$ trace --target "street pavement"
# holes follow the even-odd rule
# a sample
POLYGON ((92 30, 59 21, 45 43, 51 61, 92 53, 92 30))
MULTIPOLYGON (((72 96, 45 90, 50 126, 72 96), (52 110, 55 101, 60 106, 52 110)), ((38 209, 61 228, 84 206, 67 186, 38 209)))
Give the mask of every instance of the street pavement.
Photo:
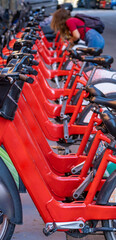
MULTIPOLYGON (((46 239, 51 240, 64 240, 66 239, 65 234, 61 232, 57 232, 50 236, 46 238, 43 233, 42 231, 43 231, 44 224, 29 196, 28 193, 26 194, 22 194, 21 196, 23 208, 23 217, 24 215, 23 221, 23 225, 16 226, 15 232, 12 239, 19 240, 42 240, 46 239)), ((116 11, 114 10, 86 10, 86 14, 97 16, 101 17, 105 24, 105 29, 103 35, 105 39, 106 45, 105 43, 104 54, 110 55, 114 57, 114 62, 112 66, 115 70, 116 68, 116 46, 115 42, 116 30, 115 24, 116 20, 116 11)), ((99 240, 103 240, 104 239, 103 235, 99 235, 101 236, 88 236, 84 238, 81 239, 86 240, 97 240, 99 237, 99 240)), ((78 12, 85 12, 85 10, 81 10, 78 12)), ((39 187, 38 190, 39 192, 39 187)))

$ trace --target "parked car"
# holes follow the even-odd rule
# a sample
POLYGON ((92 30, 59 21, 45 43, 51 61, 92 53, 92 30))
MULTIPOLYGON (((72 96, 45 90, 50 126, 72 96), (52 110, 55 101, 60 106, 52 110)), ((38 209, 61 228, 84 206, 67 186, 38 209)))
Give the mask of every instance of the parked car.
POLYGON ((77 4, 77 7, 82 8, 94 8, 92 9, 96 8, 99 8, 99 2, 101 1, 97 0, 79 0, 77 4))
POLYGON ((77 3, 77 7, 80 8, 86 7, 85 6, 85 0, 79 0, 77 3))
POLYGON ((34 10, 40 7, 45 7, 45 11, 47 15, 48 14, 49 16, 49 14, 54 12, 55 11, 56 11, 58 3, 58 1, 56 0, 25 0, 25 2, 29 2, 29 3, 31 6, 33 10, 34 10))
POLYGON ((62 3, 64 4, 59 4, 57 8, 63 8, 67 10, 72 11, 73 9, 73 5, 70 3, 62 3))
POLYGON ((99 6, 101 8, 107 9, 111 9, 111 0, 101 0, 99 6))
POLYGON ((111 9, 116 9, 116 0, 111 0, 111 9))

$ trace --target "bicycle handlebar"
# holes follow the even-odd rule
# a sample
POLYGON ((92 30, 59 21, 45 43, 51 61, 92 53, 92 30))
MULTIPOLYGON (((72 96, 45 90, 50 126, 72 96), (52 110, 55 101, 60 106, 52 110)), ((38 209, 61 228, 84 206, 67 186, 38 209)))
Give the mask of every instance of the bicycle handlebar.
POLYGON ((14 82, 15 81, 21 80, 22 81, 30 83, 30 84, 33 83, 34 79, 33 78, 23 74, 18 73, 20 72, 16 72, 14 73, 9 74, 5 73, 1 73, 0 76, 0 84, 8 84, 8 83, 12 85, 14 82))
POLYGON ((39 62, 35 60, 31 60, 31 65, 33 65, 38 66, 39 64, 39 62))
POLYGON ((26 74, 31 74, 36 76, 38 73, 36 70, 29 66, 27 66, 23 64, 22 67, 23 67, 21 71, 21 73, 26 74))
POLYGON ((33 82, 35 80, 31 77, 29 77, 23 74, 19 74, 19 80, 30 83, 31 85, 33 82))
POLYGON ((37 50, 33 50, 29 48, 28 48, 25 46, 24 48, 23 46, 20 52, 23 53, 36 54, 37 54, 37 50))
POLYGON ((13 82, 13 78, 4 73, 1 73, 0 76, 0 84, 8 84, 8 83, 12 84, 13 82))
POLYGON ((69 50, 70 56, 73 58, 77 59, 81 61, 82 60, 81 55, 81 53, 80 53, 75 50, 69 50))

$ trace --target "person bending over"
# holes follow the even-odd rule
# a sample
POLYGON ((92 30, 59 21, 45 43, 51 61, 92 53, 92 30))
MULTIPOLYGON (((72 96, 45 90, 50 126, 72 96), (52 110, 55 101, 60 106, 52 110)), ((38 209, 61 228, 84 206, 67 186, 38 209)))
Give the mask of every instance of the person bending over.
POLYGON ((95 30, 91 28, 87 27, 83 27, 84 23, 82 20, 76 17, 71 17, 70 12, 70 11, 63 9, 58 9, 58 10, 54 12, 51 22, 51 27, 55 32, 59 31, 60 33, 60 35, 63 40, 65 39, 69 40, 72 44, 76 44, 79 39, 84 40, 87 46, 90 47, 99 47, 103 49, 105 44, 104 37, 103 39, 102 35, 95 30))

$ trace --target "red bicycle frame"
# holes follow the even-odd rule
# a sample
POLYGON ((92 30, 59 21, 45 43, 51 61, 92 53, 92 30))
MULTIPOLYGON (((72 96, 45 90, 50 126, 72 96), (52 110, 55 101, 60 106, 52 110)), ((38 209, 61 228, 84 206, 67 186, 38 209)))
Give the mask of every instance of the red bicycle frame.
MULTIPOLYGON (((88 156, 84 156, 83 152, 90 133, 94 132, 93 123, 100 120, 95 117, 98 116, 94 113, 88 126, 74 126, 75 119, 81 107, 84 96, 86 96, 86 92, 84 90, 79 100, 79 104, 74 112, 68 125, 69 131, 69 135, 76 134, 84 134, 81 144, 77 152, 77 155, 80 159, 85 161, 83 168, 79 176, 71 176, 65 177, 57 170, 58 160, 56 157, 57 163, 53 165, 52 160, 48 159, 43 152, 43 146, 40 145, 40 139, 46 143, 44 134, 42 134, 42 129, 49 138, 56 139, 62 138, 63 134, 63 126, 50 123, 47 115, 39 103, 32 87, 25 83, 22 96, 19 100, 19 108, 16 113, 14 121, 7 120, 1 117, 0 120, 0 143, 3 144, 23 182, 40 214, 47 225, 49 227, 51 223, 59 224, 67 223, 67 228, 62 229, 67 231, 69 221, 73 224, 73 222, 82 221, 83 225, 86 221, 93 220, 101 220, 116 219, 116 206, 101 205, 95 200, 97 191, 99 194, 105 181, 103 178, 104 173, 107 167, 109 161, 116 164, 116 158, 110 148, 106 150, 98 169, 92 181, 86 189, 87 193, 85 199, 80 202, 80 200, 65 203, 66 197, 71 197, 75 190, 84 180, 87 175, 97 148, 101 140, 110 143, 110 140, 100 131, 98 131, 88 154, 88 156), (39 140, 38 136, 39 132, 41 134, 39 140)), ((70 164, 69 169, 71 169, 71 154, 70 157, 70 164)), ((72 166, 75 166, 73 160, 76 160, 72 158, 72 166)), ((65 159, 64 165, 68 156, 67 155, 65 159)), ((61 157, 63 163, 63 157, 61 157)))
POLYGON ((96 202, 94 201, 94 197, 98 189, 105 170, 109 161, 116 163, 116 157, 111 155, 113 150, 107 149, 102 160, 95 176, 84 201, 82 202, 75 201, 70 203, 65 203, 57 201, 53 196, 40 173, 39 169, 36 165, 36 163, 28 151, 28 146, 22 142, 22 140, 19 135, 13 122, 0 118, 0 141, 5 147, 16 168, 28 191, 31 197, 42 217, 45 223, 51 223, 56 222, 54 223, 61 222, 59 223, 77 221, 81 219, 84 222, 93 219, 99 220, 100 219, 116 219, 116 206, 108 206, 96 205, 96 202))
MULTIPOLYGON (((89 156, 85 156, 83 153, 84 150, 89 137, 93 129, 94 124, 97 120, 98 124, 100 120, 95 117, 97 116, 94 112, 89 123, 87 127, 84 135, 80 145, 78 149, 76 154, 70 154, 65 156, 63 155, 58 155, 54 153, 46 140, 46 139, 38 123, 34 117, 28 105, 25 101, 23 97, 21 97, 19 101, 19 106, 21 113, 30 129, 32 131, 35 138, 40 148, 50 166, 56 174, 63 175, 68 172, 71 172, 71 169, 75 166, 89 158, 89 160, 92 161, 92 157, 94 156, 100 141, 104 139, 104 141, 108 141, 108 139, 103 135, 97 135, 96 140, 94 143, 95 144, 91 146, 91 152, 89 156)), ((16 117, 15 120, 13 121, 16 121, 16 117)), ((91 162, 90 163, 91 166, 91 162)))
MULTIPOLYGON (((27 118, 23 120, 22 116, 23 112, 18 111, 16 114, 14 121, 15 126, 19 135, 24 143, 28 146, 28 151, 30 155, 34 159, 35 163, 48 187, 52 193, 53 196, 57 199, 65 200, 66 197, 70 197, 72 196, 74 191, 83 181, 87 175, 87 174, 81 178, 80 179, 80 175, 78 176, 61 176, 56 175, 47 161, 46 162, 45 156, 41 151, 37 142, 37 136, 35 136, 35 132, 34 131, 30 131, 30 127, 27 123, 27 127, 25 123, 27 120, 27 118), (37 160, 41 158, 41 161, 37 160)), ((95 154, 97 148, 101 139, 106 139, 106 137, 102 136, 99 137, 99 132, 97 136, 96 134, 96 138, 91 148, 91 150, 87 157, 85 159, 85 156, 80 156, 81 160, 86 160, 84 161, 90 164, 87 165, 86 172, 87 172, 92 165, 92 161, 95 154)), ((99 187, 99 191, 104 181, 105 180, 102 181, 101 179, 101 183, 99 187)))
MULTIPOLYGON (((9 56, 12 52, 12 50, 9 50, 6 45, 2 50, 2 53, 7 56, 9 56)), ((2 58, 1 56, 0 58, 0 65, 4 66, 5 65, 6 65, 7 60, 2 58)), ((16 41, 15 37, 14 39, 12 39, 9 43, 9 47, 12 48, 13 48, 14 44, 16 41)), ((16 34, 16 38, 21 38, 21 37, 23 33, 24 32, 20 32, 16 34)), ((23 28, 22 30, 24 30, 23 28)))
POLYGON ((55 47, 56 49, 54 50, 59 50, 57 49, 61 46, 59 45, 62 45, 62 42, 61 37, 58 42, 59 35, 59 32, 57 33, 55 38, 54 41, 55 42, 49 42, 46 37, 43 31, 39 25, 38 24, 39 32, 37 30, 37 32, 47 47, 47 48, 51 48, 55 47))
MULTIPOLYGON (((42 108, 33 91, 31 86, 27 85, 25 85, 23 89, 23 93, 29 105, 33 112, 35 117, 40 125, 45 135, 49 140, 58 141, 59 139, 64 137, 64 135, 63 124, 55 124, 51 122, 48 118, 47 114, 45 112, 42 108)), ((75 134, 84 134, 85 132, 86 126, 82 126, 76 125, 74 123, 77 115, 77 111, 78 113, 80 108, 81 108, 83 99, 86 93, 84 92, 82 93, 75 110, 68 125, 69 135, 69 136, 75 134)))

